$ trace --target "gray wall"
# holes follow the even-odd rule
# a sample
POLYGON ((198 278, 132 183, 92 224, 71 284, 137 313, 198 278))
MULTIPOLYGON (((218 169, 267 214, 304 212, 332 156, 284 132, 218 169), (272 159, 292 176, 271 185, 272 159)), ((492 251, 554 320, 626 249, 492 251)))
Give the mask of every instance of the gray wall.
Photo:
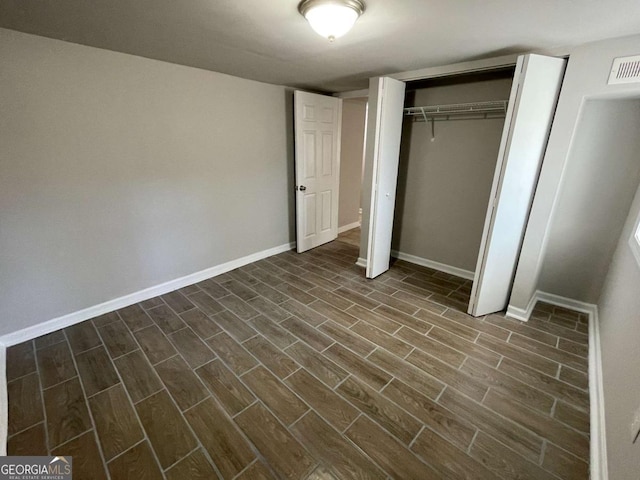
POLYGON ((640 298, 638 294, 640 283, 640 267, 631 252, 629 241, 636 221, 640 213, 640 188, 637 193, 619 241, 598 303, 601 341, 606 420, 609 478, 617 480, 636 480, 640 471, 640 441, 632 445, 630 425, 634 413, 640 406, 640 383, 638 373, 640 369, 640 329, 638 312, 640 312, 640 298))
POLYGON ((339 199, 339 210, 338 223, 339 227, 352 224, 359 221, 359 214, 361 195, 364 140, 367 99, 343 99, 342 118, 339 199))
POLYGON ((285 88, 195 69, 0 29, 0 235, 0 334, 8 333, 247 255, 293 241, 293 178, 291 100, 285 88))
MULTIPOLYGON (((585 101, 590 98, 619 98, 640 95, 640 84, 606 85, 614 57, 638 54, 640 35, 597 42, 580 46, 572 50, 562 88, 522 248, 509 306, 526 310, 537 289, 541 287, 541 274, 544 268, 554 260, 547 258, 546 253, 556 248, 551 241, 551 232, 557 224, 556 210, 560 208, 560 198, 565 205, 583 202, 583 193, 581 188, 574 192, 575 181, 569 179, 571 162, 579 162, 580 158, 571 152, 577 138, 580 115, 585 101)), ((580 249, 586 239, 581 237, 581 231, 575 231, 562 238, 562 242, 580 249)), ((586 289, 577 300, 592 298, 586 289)), ((558 286, 562 280, 546 277, 545 283, 552 281, 558 286)), ((562 275, 572 274, 571 279, 577 276, 565 270, 562 275)), ((547 293, 559 293, 551 290, 547 293)))
POLYGON ((565 178, 562 190, 559 194, 555 214, 548 235, 548 246, 538 288, 543 291, 594 304, 598 299, 607 270, 627 216, 628 210, 640 180, 640 100, 588 100, 584 104, 565 172, 565 178))
MULTIPOLYGON (((567 221, 566 213, 583 205, 584 213, 595 205, 583 195, 592 178, 590 173, 580 168, 580 162, 595 158, 590 152, 575 156, 575 147, 580 145, 582 131, 581 112, 583 108, 608 108, 585 106, 588 99, 627 99, 640 97, 640 84, 606 85, 614 57, 638 54, 640 35, 603 41, 577 47, 571 53, 521 253, 510 303, 514 307, 526 309, 536 290, 541 288, 542 272, 549 288, 559 289, 548 293, 570 292, 561 287, 561 281, 551 275, 550 264, 559 258, 553 253, 560 251, 565 244, 583 252, 582 260, 559 272, 570 283, 579 277, 578 269, 589 263, 590 236, 589 215, 579 214, 582 221, 580 228, 566 232, 566 238, 558 238, 559 214, 567 221)), ((630 231, 629 220, 618 243, 598 302, 604 389, 609 477, 617 480, 636 479, 639 466, 640 445, 631 445, 629 424, 633 410, 639 406, 640 335, 638 325, 638 289, 640 274, 626 244, 630 231)), ((614 146, 604 159, 613 162, 625 157, 626 146, 614 146)), ((585 295, 577 300, 590 301, 597 288, 598 279, 576 294, 585 295)), ((601 184, 609 184, 609 177, 619 173, 606 168, 601 184)), ((594 132, 593 149, 608 137, 594 132)), ((605 232, 609 226, 606 221, 601 227, 607 239, 606 245, 610 245, 610 236, 620 232, 605 232)), ((632 218, 640 211, 640 200, 636 197, 631 213, 632 218)), ((628 210, 620 201, 616 217, 624 216, 628 210)), ((632 179, 620 181, 620 189, 627 190, 632 179)), ((590 275, 600 270, 600 263, 597 268, 590 267, 590 275)), ((603 217, 596 204, 595 216, 603 217)), ((636 146, 636 167, 640 160, 636 146)), ((598 249, 600 260, 605 249, 598 249)), ((629 173, 633 177, 637 172, 633 168, 629 173)), ((599 182, 592 194, 598 194, 599 182)), ((636 121, 632 127, 639 131, 636 121)))
MULTIPOLYGON (((405 119, 401 149, 393 243, 392 248, 401 252, 470 271, 475 270, 503 127, 505 119, 462 120, 435 122, 435 140, 431 142, 431 124, 405 119)), ((472 102, 508 99, 512 83, 511 79, 496 79, 453 85, 431 87, 415 91, 411 106, 472 102)))

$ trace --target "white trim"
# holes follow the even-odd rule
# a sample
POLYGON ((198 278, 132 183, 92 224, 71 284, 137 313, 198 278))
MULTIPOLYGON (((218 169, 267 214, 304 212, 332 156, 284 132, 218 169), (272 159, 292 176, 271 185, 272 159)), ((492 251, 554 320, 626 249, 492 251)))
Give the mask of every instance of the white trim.
POLYGON ((356 265, 361 267, 366 268, 367 266, 367 259, 362 257, 359 257, 356 262, 356 265))
POLYGON ((342 92, 334 93, 333 96, 336 97, 344 99, 357 98, 364 98, 368 97, 369 91, 367 87, 366 89, 346 91, 347 92, 342 92))
POLYGON ((525 309, 509 305, 507 309, 507 316, 523 321, 528 321, 537 302, 541 301, 555 306, 562 307, 591 315, 594 315, 597 310, 596 305, 583 302, 553 294, 548 293, 537 290, 534 294, 529 303, 525 309))
POLYGON ((8 425, 8 395, 7 388, 6 365, 6 346, 0 342, 0 456, 7 456, 8 425))
POLYGON ((577 311, 591 315, 597 315, 597 307, 596 305, 580 301, 557 295, 539 291, 536 291, 535 298, 536 296, 536 302, 540 301, 557 306, 577 311))
POLYGON ((484 71, 510 67, 515 67, 518 55, 517 53, 503 56, 446 65, 396 73, 388 76, 392 78, 403 81, 408 81, 439 77, 467 73, 484 71))
POLYGON ((562 46, 529 51, 525 50, 521 52, 502 56, 438 66, 424 68, 416 70, 400 72, 388 75, 392 78, 406 82, 411 81, 470 73, 489 71, 504 68, 515 67, 518 55, 535 54, 558 57, 569 57, 573 47, 562 46))
POLYGON ((295 243, 288 243, 283 245, 259 252, 240 258, 182 277, 151 287, 93 306, 1 336, 0 343, 6 346, 11 346, 55 331, 81 322, 172 291, 216 276, 257 261, 295 248, 295 243))
POLYGON ((629 241, 630 248, 635 258, 636 262, 640 265, 640 216, 639 214, 634 226, 629 241))
POLYGON ((531 301, 529 305, 526 310, 509 305, 507 308, 506 315, 511 318, 525 322, 529 320, 529 319, 533 310, 533 308, 531 301))
POLYGON ((346 231, 353 230, 351 229, 357 228, 361 226, 361 222, 360 221, 356 221, 358 222, 351 223, 338 228, 338 234, 340 234, 346 231))
POLYGON ((607 458, 603 379, 599 321, 597 306, 594 306, 593 312, 589 314, 589 350, 588 354, 589 366, 590 426, 590 480, 608 480, 608 465, 607 458))
POLYGON ((418 265, 423 266, 446 273, 454 275, 466 279, 473 280, 474 276, 474 272, 427 259, 394 250, 392 250, 391 253, 393 257, 418 265))

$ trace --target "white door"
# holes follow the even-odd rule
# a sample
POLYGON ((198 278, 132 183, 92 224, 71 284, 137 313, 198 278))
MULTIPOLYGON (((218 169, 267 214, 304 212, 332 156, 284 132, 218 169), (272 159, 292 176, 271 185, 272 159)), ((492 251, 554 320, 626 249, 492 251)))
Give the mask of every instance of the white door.
POLYGON ((489 204, 475 274, 468 313, 478 316, 503 310, 507 304, 531 206, 558 98, 566 64, 564 59, 534 55, 526 55, 518 58, 489 204))
POLYGON ((367 143, 365 162, 371 162, 373 167, 366 274, 367 278, 374 278, 389 269, 399 158, 406 83, 386 77, 380 77, 370 82, 369 101, 369 117, 375 120, 375 131, 367 143))
POLYGON ((299 91, 294 91, 295 115, 295 156, 296 196, 296 223, 297 251, 300 253, 336 239, 338 232, 338 208, 340 143, 342 112, 342 99, 299 91))

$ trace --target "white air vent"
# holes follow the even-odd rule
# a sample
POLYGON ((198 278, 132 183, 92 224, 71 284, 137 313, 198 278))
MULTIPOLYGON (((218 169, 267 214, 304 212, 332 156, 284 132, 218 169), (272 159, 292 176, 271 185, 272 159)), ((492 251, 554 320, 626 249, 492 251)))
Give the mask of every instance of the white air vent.
POLYGON ((615 58, 613 64, 608 83, 609 84, 640 83, 640 55, 635 56, 615 58))

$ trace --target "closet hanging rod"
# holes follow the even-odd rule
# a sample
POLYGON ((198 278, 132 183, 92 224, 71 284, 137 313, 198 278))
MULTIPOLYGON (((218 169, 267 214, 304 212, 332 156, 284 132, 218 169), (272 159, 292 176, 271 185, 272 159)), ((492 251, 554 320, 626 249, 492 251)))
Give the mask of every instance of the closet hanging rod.
POLYGON ((506 114, 508 103, 507 99, 499 101, 494 101, 437 105, 410 107, 404 109, 404 115, 415 117, 415 120, 424 120, 422 121, 435 120, 462 119, 457 117, 482 118, 500 118, 506 114))

